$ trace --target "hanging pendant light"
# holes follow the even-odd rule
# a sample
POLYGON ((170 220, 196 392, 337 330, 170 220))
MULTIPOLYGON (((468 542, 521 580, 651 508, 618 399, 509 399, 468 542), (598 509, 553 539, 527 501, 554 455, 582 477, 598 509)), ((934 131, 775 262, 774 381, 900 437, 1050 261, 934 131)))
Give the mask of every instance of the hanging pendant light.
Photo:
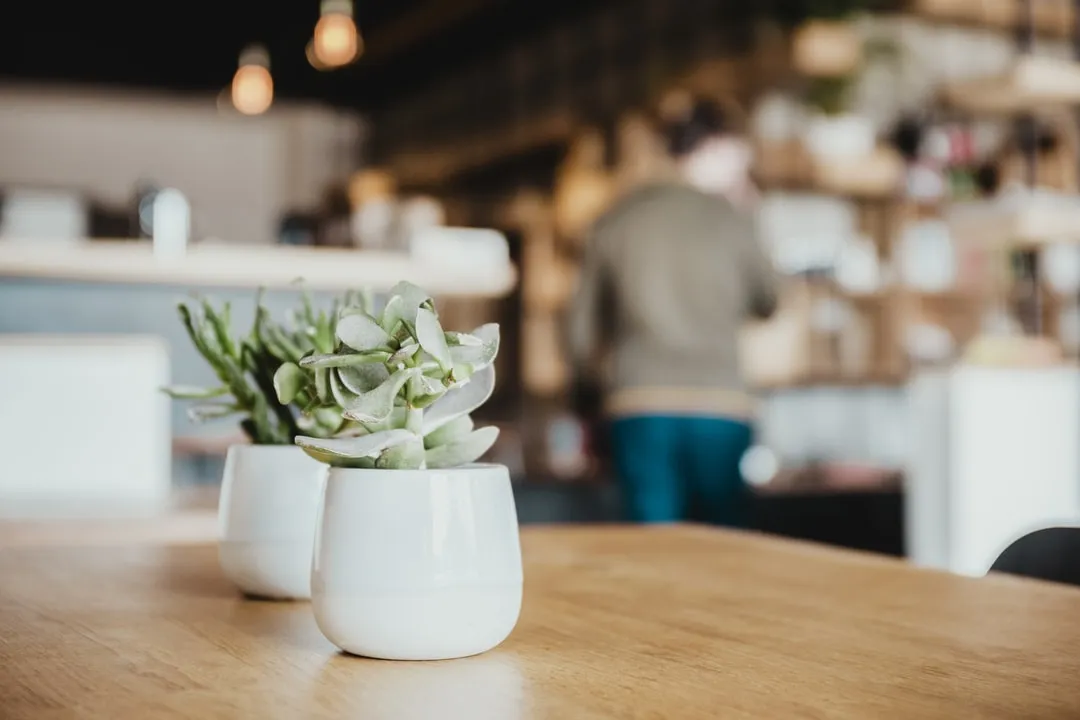
POLYGON ((239 65, 231 85, 231 95, 233 106, 240 112, 246 115, 258 115, 268 110, 273 101, 273 82, 270 70, 269 52, 262 45, 250 45, 240 54, 239 65))
POLYGON ((356 60, 362 51, 362 43, 353 18, 353 6, 351 0, 322 0, 320 18, 316 25, 312 42, 312 53, 308 59, 317 69, 342 67, 356 60))

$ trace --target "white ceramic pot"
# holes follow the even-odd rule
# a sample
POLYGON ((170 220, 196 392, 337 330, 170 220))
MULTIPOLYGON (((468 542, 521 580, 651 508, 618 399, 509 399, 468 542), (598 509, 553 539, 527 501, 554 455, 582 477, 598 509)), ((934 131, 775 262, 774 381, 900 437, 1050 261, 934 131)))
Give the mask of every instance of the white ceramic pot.
POLYGON ((294 446, 236 445, 228 449, 219 504, 219 560, 225 575, 247 595, 270 599, 310 599, 310 580, 315 532, 327 468, 294 446))
POLYGON ((330 468, 317 536, 312 576, 312 604, 317 625, 330 641, 348 653, 374 658, 404 660, 440 660, 475 655, 495 647, 507 637, 517 622, 522 598, 522 569, 517 519, 509 473, 504 466, 479 464, 443 470, 382 470, 330 468))
POLYGON ((836 116, 816 115, 810 119, 805 132, 804 143, 808 151, 818 160, 845 159, 866 157, 873 152, 875 145, 875 131, 872 121, 866 117, 854 114, 842 114, 836 116))

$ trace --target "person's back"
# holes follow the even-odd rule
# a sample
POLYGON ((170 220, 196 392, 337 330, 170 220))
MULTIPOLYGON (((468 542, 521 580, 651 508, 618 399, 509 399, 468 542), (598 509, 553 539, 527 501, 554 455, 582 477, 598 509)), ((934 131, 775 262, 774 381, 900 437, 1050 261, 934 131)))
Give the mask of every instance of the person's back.
MULTIPOLYGON (((777 287, 772 267, 758 241, 751 213, 726 200, 710 180, 724 173, 713 173, 717 158, 731 157, 715 122, 685 144, 683 173, 690 182, 657 183, 635 190, 616 203, 597 221, 589 237, 569 318, 569 350, 578 375, 595 370, 598 350, 609 344, 613 361, 606 382, 605 408, 612 419, 613 454, 631 519, 658 522, 686 519, 694 506, 702 508, 702 519, 729 525, 742 524, 744 488, 737 465, 752 439, 753 398, 744 391, 738 364, 738 331, 749 317, 770 317, 777 305, 777 287), (696 157, 689 151, 705 147, 696 157)), ((745 189, 731 182, 733 196, 745 189)))
MULTIPOLYGON (((743 389, 737 362, 736 334, 749 313, 768 315, 777 301, 768 266, 756 246, 752 217, 723 200, 684 184, 668 183, 646 186, 627 195, 600 219, 590 240, 591 262, 599 265, 600 274, 582 277, 583 282, 597 281, 607 285, 595 291, 608 294, 614 357, 613 391, 652 388, 679 388, 732 391, 743 389)), ((572 331, 590 331, 579 323, 572 331)), ((577 338, 583 345, 589 339, 577 338)))

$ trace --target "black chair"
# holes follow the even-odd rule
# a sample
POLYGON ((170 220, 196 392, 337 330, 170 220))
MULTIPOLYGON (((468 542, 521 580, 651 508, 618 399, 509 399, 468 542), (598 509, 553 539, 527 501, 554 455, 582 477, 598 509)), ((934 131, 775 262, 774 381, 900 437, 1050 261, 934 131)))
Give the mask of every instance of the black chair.
POLYGON ((1032 532, 1015 541, 1001 553, 991 568, 991 572, 1000 572, 1054 582, 1080 586, 1080 527, 1051 527, 1032 532))

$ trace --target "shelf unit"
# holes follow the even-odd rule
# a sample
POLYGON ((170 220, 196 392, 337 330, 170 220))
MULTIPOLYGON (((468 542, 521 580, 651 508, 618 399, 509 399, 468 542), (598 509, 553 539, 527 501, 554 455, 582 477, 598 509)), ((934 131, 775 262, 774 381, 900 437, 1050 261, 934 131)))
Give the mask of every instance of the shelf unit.
POLYGON ((150 243, 136 240, 25 241, 0 239, 0 276, 96 282, 212 287, 287 289, 303 286, 313 291, 337 291, 367 287, 376 292, 388 291, 398 280, 409 279, 441 297, 500 297, 510 292, 516 282, 516 270, 506 257, 470 258, 449 265, 444 258, 430 259, 392 252, 274 246, 230 245, 210 243, 192 244, 181 257, 167 258, 156 256, 150 243))

